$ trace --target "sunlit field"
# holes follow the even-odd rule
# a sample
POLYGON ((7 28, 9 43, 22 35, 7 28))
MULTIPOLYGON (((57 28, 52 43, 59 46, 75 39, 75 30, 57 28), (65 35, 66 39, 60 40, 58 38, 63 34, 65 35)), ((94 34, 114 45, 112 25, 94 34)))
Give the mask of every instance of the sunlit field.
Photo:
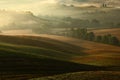
POLYGON ((120 80, 120 0, 0 0, 0 80, 120 80))

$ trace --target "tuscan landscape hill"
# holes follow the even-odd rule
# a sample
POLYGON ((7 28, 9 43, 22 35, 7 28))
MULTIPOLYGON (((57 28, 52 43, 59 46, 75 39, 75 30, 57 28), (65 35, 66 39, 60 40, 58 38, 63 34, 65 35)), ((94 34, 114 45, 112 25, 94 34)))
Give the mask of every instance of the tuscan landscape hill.
POLYGON ((0 80, 120 80, 120 0, 0 0, 0 80))
POLYGON ((119 52, 120 47, 113 46, 104 44, 98 43, 82 40, 66 37, 51 35, 38 35, 34 34, 36 35, 1 35, 0 38, 0 49, 1 53, 0 54, 1 64, 0 68, 1 74, 1 79, 5 79, 5 80, 9 79, 13 80, 20 79, 28 79, 43 76, 56 75, 54 74, 66 73, 84 71, 97 71, 102 70, 109 71, 109 70, 113 71, 120 70, 119 67, 120 66, 119 61, 120 58, 119 55, 120 50, 119 52), (94 44, 95 46, 92 45, 94 44))
POLYGON ((86 55, 79 49, 83 49, 82 48, 66 43, 51 39, 42 37, 32 36, 13 36, 1 35, 0 38, 0 75, 0 79, 3 80, 13 80, 28 79, 33 78, 39 76, 45 76, 58 74, 72 72, 80 71, 99 70, 103 70, 103 68, 98 66, 83 64, 78 64, 71 61, 70 62, 70 58, 77 55, 81 56, 86 55))

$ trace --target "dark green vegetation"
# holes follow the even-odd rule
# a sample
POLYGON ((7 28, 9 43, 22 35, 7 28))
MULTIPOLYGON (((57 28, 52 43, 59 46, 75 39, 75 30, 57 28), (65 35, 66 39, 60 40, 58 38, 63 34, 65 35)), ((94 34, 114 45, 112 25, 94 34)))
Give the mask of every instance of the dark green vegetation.
POLYGON ((88 32, 88 30, 84 28, 83 29, 77 28, 70 28, 72 29, 68 30, 64 33, 63 34, 64 36, 68 36, 72 37, 86 40, 93 41, 101 43, 109 44, 113 45, 120 46, 120 42, 118 38, 114 36, 110 35, 112 34, 102 35, 103 36, 97 35, 97 36, 93 33, 95 32, 88 32))
POLYGON ((80 52, 80 47, 78 48, 77 46, 71 45, 66 43, 53 40, 45 38, 40 37, 18 36, 0 36, 0 79, 3 80, 12 79, 10 80, 23 79, 27 79, 39 76, 45 76, 58 74, 72 72, 85 71, 94 70, 92 71, 101 70, 107 70, 107 69, 103 67, 99 67, 90 65, 80 64, 74 63, 69 61, 70 58, 74 56, 84 56, 82 52, 80 52))
POLYGON ((116 72, 112 71, 114 72, 110 71, 106 71, 108 72, 102 71, 95 71, 97 72, 93 71, 89 71, 87 72, 83 72, 73 73, 65 74, 54 76, 45 77, 33 79, 29 79, 32 80, 119 80, 120 78, 120 72, 116 72))

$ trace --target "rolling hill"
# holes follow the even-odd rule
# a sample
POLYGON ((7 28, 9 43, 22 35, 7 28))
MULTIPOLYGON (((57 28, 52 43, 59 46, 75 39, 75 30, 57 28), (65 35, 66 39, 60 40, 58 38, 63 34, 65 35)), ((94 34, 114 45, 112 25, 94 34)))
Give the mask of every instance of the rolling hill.
POLYGON ((82 52, 80 52, 80 49, 84 49, 77 46, 62 42, 47 38, 34 36, 9 36, 1 35, 0 38, 0 79, 3 80, 13 80, 28 79, 36 77, 44 76, 48 76, 53 75, 65 73, 83 71, 87 71, 94 70, 92 71, 101 70, 108 70, 105 68, 92 65, 82 64, 75 63, 70 61, 70 58, 74 56, 84 56, 86 55, 82 52))
POLYGON ((78 46, 84 48, 82 51, 84 53, 88 55, 84 56, 76 56, 71 58, 72 61, 75 62, 79 63, 88 64, 103 66, 118 66, 118 65, 120 66, 119 60, 120 58, 120 53, 119 55, 120 51, 120 47, 110 45, 99 43, 89 41, 77 39, 66 37, 61 36, 49 35, 42 35, 40 36, 45 37, 57 40, 63 42, 78 46))
POLYGON ((101 29, 89 30, 95 33, 96 35, 100 35, 111 34, 119 38, 120 40, 120 32, 119 34, 120 28, 113 28, 109 29, 101 29))
POLYGON ((120 57, 120 47, 113 46, 104 44, 98 43, 82 40, 66 37, 61 36, 49 35, 40 35, 34 34, 32 35, 0 35, 0 75, 1 73, 0 79, 5 80, 10 80, 27 79, 46 76, 50 76, 58 74, 75 72, 86 71, 111 71, 118 71, 120 70, 119 65, 120 67, 119 61, 120 57))
POLYGON ((109 71, 81 71, 77 73, 71 73, 59 75, 43 77, 39 78, 34 78, 29 80, 71 80, 69 79, 74 80, 99 80, 97 79, 104 80, 118 80, 120 77, 120 71, 119 73, 120 67, 119 69, 120 65, 119 61, 120 59, 120 47, 113 46, 105 44, 104 44, 93 42, 77 39, 67 37, 51 35, 39 35, 42 37, 48 38, 63 42, 78 46, 78 47, 82 47, 84 49, 82 50, 81 51, 88 55, 82 56, 73 57, 71 58, 72 62, 74 62, 86 64, 93 65, 106 66, 109 71), (111 71, 112 69, 117 70, 115 71, 111 71))
MULTIPOLYGON (((99 43, 88 41, 77 39, 72 38, 68 37, 59 36, 51 35, 40 35, 35 34, 31 35, 22 35, 2 36, 1 34, 0 41, 5 43, 7 43, 6 42, 11 44, 20 45, 30 46, 37 47, 41 47, 45 49, 49 49, 50 50, 55 51, 58 53, 56 54, 53 53, 49 54, 50 53, 44 54, 44 55, 48 57, 51 57, 55 59, 65 60, 74 62, 79 63, 92 65, 101 66, 112 66, 117 67, 115 66, 120 66, 119 60, 120 58, 120 47, 110 45, 99 43)), ((34 47, 34 52, 39 52, 39 49, 35 49, 34 47)), ((20 50, 30 52, 30 50, 22 49, 20 50)), ((42 53, 41 55, 43 55, 42 53)))

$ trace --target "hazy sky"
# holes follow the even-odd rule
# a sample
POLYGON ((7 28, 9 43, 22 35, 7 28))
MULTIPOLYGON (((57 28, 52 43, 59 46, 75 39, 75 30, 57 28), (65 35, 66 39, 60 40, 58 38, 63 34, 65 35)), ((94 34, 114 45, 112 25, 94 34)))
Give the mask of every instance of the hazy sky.
POLYGON ((21 8, 25 9, 27 8, 34 7, 34 4, 35 5, 39 5, 37 4, 42 5, 44 3, 54 4, 55 3, 61 3, 59 4, 64 3, 72 3, 73 1, 80 2, 84 2, 89 0, 0 0, 0 8, 11 9, 18 9, 16 8, 21 9, 21 8), (23 7, 24 7, 25 8, 23 8, 23 7), (33 5, 33 6, 32 6, 32 5, 33 5))
MULTIPOLYGON (((19 11, 19 10, 23 11, 27 11, 27 10, 31 11, 35 13, 39 12, 45 9, 45 8, 49 8, 48 5, 52 5, 50 6, 57 4, 64 4, 62 3, 67 4, 74 4, 72 3, 77 4, 78 4, 82 2, 83 4, 87 3, 88 4, 87 2, 91 3, 88 1, 105 1, 103 0, 0 0, 0 9, 12 10, 16 10, 19 11)), ((118 0, 112 0, 115 1, 120 1, 118 0)))
POLYGON ((59 2, 59 0, 0 0, 0 9, 5 9, 18 10, 33 10, 39 8, 37 7, 42 7, 43 6, 44 8, 44 5, 49 4, 54 4, 59 2))

